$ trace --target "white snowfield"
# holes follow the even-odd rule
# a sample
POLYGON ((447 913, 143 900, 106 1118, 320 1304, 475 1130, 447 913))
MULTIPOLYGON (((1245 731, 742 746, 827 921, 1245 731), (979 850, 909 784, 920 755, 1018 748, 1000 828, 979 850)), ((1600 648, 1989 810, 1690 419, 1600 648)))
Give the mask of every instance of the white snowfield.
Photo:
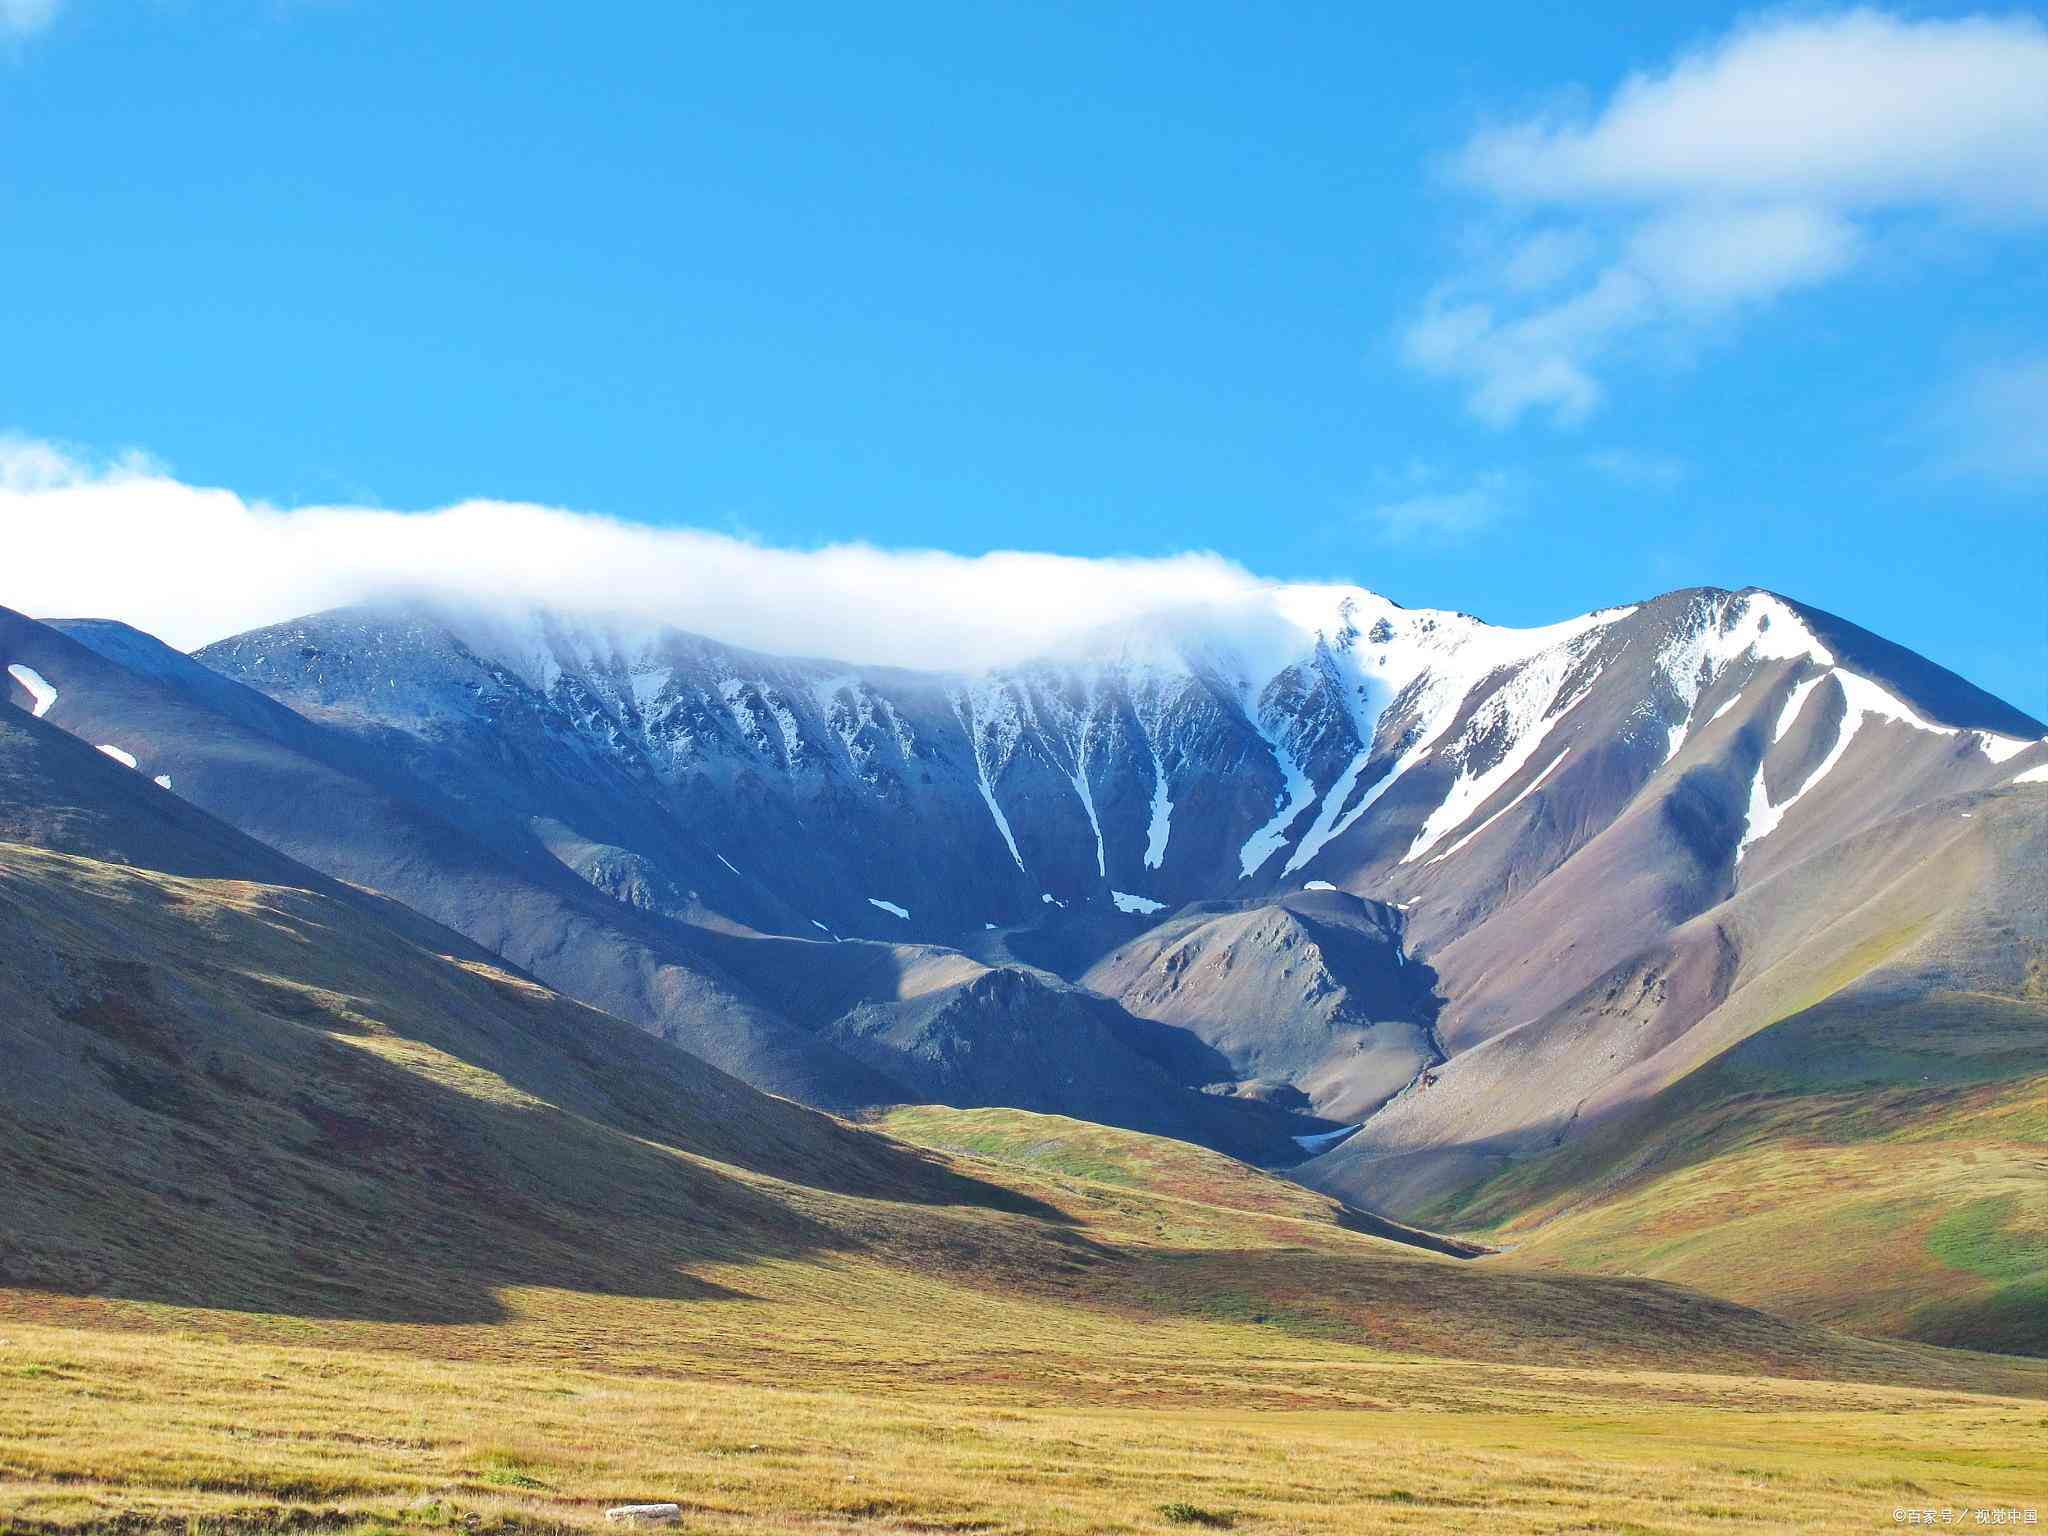
POLYGON ((1632 607, 1604 610, 1546 627, 1518 630, 1487 625, 1467 615, 1428 610, 1405 610, 1369 593, 1339 600, 1339 609, 1361 632, 1349 649, 1358 655, 1358 685, 1349 693, 1361 748, 1324 795, 1321 809, 1283 868, 1283 875, 1300 869, 1349 828, 1416 765, 1434 756, 1457 765, 1457 780, 1424 825, 1406 859, 1416 857, 1466 820, 1540 748, 1551 727, 1591 688, 1596 672, 1565 696, 1564 691, 1605 628, 1637 611, 1632 607), (1353 803, 1350 798, 1373 757, 1386 710, 1398 698, 1405 706, 1403 749, 1393 765, 1353 803), (1505 730, 1511 741, 1506 753, 1482 770, 1469 765, 1477 749, 1505 730), (1451 734, 1475 690, 1497 675, 1501 681, 1472 710, 1454 739, 1451 734))
POLYGON ((882 899, 871 897, 867 899, 870 905, 889 913, 901 919, 906 920, 910 919, 910 912, 904 907, 882 899))
POLYGON ((1979 733, 1979 748, 1995 764, 2002 764, 2037 743, 2030 740, 2000 736, 1990 733, 1979 733))
POLYGON ((1338 889, 1333 883, 1326 880, 1317 879, 1305 882, 1302 888, 1306 891, 1334 891, 1338 889))
POLYGON ((34 718, 42 718, 57 699, 58 691, 43 678, 36 670, 24 664, 15 663, 8 666, 7 671, 31 697, 32 705, 31 713, 34 718))
POLYGON ((153 782, 159 787, 167 791, 172 789, 172 777, 167 774, 154 776, 153 782))
POLYGON ((117 746, 105 743, 97 745, 97 750, 132 770, 138 767, 137 757, 117 746))
POLYGON ((1112 890, 1113 902, 1117 909, 1126 913, 1147 914, 1159 912, 1165 908, 1165 903, 1130 893, 1112 890))
POLYGON ((2010 782, 2016 784, 2048 783, 2048 763, 2044 763, 2033 768, 2020 772, 2010 782))

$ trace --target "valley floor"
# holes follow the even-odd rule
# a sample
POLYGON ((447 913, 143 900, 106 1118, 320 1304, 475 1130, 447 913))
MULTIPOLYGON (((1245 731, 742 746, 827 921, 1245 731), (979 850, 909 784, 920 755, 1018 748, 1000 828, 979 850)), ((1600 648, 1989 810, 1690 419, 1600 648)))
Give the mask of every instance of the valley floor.
POLYGON ((606 1505, 657 1499, 681 1504, 686 1532, 1438 1531, 1497 1526, 1524 1532, 1755 1532, 1887 1529, 1902 1510, 2048 1510, 2048 1363, 1846 1338, 1645 1282, 1532 1274, 1501 1258, 1466 1264, 1343 1231, 1326 1201, 1198 1149, 1015 1112, 916 1111, 891 1126, 934 1143, 1001 1145, 1004 1156, 956 1159, 1061 1213, 1094 1261, 1022 1282, 1003 1232, 1033 1218, 962 1208, 938 1221, 921 1257, 883 1248, 687 1265, 695 1298, 525 1286, 501 1288, 495 1318, 451 1323, 292 1316, 18 1290, 0 1291, 0 1531, 570 1530, 601 1527, 606 1505))
POLYGON ((1269 1356, 1192 1356, 1133 1331, 1117 1359, 1079 1358, 994 1341, 933 1371, 916 1361, 833 1362, 761 1382, 663 1350, 658 1332, 643 1337, 641 1358, 608 1368, 549 1361, 477 1360, 237 1341, 228 1335, 51 1326, 14 1318, 0 1332, 0 1526, 28 1532, 196 1523, 197 1529, 597 1527, 606 1504, 655 1499, 679 1502, 689 1531, 1154 1531, 1188 1526, 1274 1532, 1437 1531, 1482 1525, 1525 1531, 1756 1532, 1883 1529, 1901 1508, 2038 1509, 2048 1504, 2048 1406, 2039 1400, 1835 1383, 1374 1359, 1361 1352, 1281 1349, 1269 1356))

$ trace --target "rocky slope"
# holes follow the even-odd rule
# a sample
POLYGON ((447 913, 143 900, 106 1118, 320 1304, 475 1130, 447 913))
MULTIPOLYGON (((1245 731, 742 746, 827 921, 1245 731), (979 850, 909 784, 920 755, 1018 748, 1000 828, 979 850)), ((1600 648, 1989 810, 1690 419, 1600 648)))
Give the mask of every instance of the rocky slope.
MULTIPOLYGON (((382 819, 318 806, 289 774, 267 798, 210 726, 178 736, 175 789, 319 867, 384 888, 557 985, 673 1037, 753 1081, 823 1103, 884 1102, 941 1093, 1008 1103, 1047 1080, 1102 1090, 1133 1043, 1181 1089, 1320 1117, 1288 1131, 1312 1136, 1364 1118, 1368 1127, 1307 1172, 1390 1210, 1440 1193, 1482 1160, 1545 1144, 1609 1101, 1632 1102, 1664 1076, 1652 1062, 1719 1006, 1744 973, 1709 934, 1727 903, 1774 911, 1769 886, 1914 808, 2028 779, 2048 765, 2040 723, 1875 636, 1768 592, 1687 591, 1534 630, 1502 630, 1461 614, 1406 610, 1361 589, 1287 587, 1234 607, 1136 623, 1030 665, 972 677, 763 656, 676 631, 640 632, 560 615, 489 615, 413 605, 322 614, 221 642, 189 662, 112 625, 63 626, 129 677, 177 674, 179 697, 271 742, 310 732, 293 750, 376 791, 382 819), (1662 999, 1656 1028, 1594 1028, 1603 999, 1633 987, 1662 999), (1527 1081, 1486 1067, 1543 1043, 1566 1066, 1527 1081), (1115 1030, 1090 1032, 1075 983, 1122 1005, 1115 1030), (993 1071, 996 1060, 1037 1046, 1047 1066, 993 1071), (927 983, 933 964, 956 968, 943 997, 927 983), (1481 1107, 1448 1119, 1426 1107, 1464 1100, 1481 1107)), ((159 746, 113 706, 74 718, 57 677, 56 723, 159 746)), ((1840 901, 1853 903, 1862 865, 1839 864, 1840 901)), ((1168 1130, 1216 1139, 1193 1111, 1168 1130)))

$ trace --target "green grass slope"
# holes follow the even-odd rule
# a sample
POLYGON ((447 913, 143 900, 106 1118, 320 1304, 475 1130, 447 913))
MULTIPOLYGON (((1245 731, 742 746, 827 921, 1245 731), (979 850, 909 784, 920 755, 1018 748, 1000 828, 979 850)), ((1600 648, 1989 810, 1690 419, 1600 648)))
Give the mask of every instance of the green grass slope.
POLYGON ((1176 1200, 1273 1217, 1335 1226, 1458 1257, 1474 1257, 1486 1249, 1349 1208, 1335 1199, 1200 1145, 1064 1117, 1003 1108, 961 1110, 943 1106, 908 1106, 881 1113, 876 1122, 898 1138, 968 1158, 1036 1170, 1052 1175, 1134 1189, 1176 1200))
POLYGON ((1652 1276, 1858 1332, 2038 1355, 2048 1351, 2048 1000, 1945 991, 1908 999, 1842 994, 1758 1034, 1654 1098, 1641 1110, 1544 1156, 1524 1161, 1429 1208, 1425 1219, 1512 1249, 1519 1261, 1588 1272, 1652 1276))

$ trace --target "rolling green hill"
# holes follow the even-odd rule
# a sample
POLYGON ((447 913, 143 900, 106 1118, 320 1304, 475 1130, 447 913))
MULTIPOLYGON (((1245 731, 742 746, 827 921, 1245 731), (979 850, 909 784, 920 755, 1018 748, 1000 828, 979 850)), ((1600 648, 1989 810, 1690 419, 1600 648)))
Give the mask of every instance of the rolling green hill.
POLYGON ((2048 999, 1945 992, 1894 1000, 1857 993, 1834 997, 1754 1036, 1651 1100, 1644 1108, 1546 1156, 1523 1162, 1432 1207, 1425 1218, 1512 1249, 1518 1261, 1587 1272, 1652 1276, 1873 1336, 1897 1336, 2015 1353, 2048 1354, 2048 999))

